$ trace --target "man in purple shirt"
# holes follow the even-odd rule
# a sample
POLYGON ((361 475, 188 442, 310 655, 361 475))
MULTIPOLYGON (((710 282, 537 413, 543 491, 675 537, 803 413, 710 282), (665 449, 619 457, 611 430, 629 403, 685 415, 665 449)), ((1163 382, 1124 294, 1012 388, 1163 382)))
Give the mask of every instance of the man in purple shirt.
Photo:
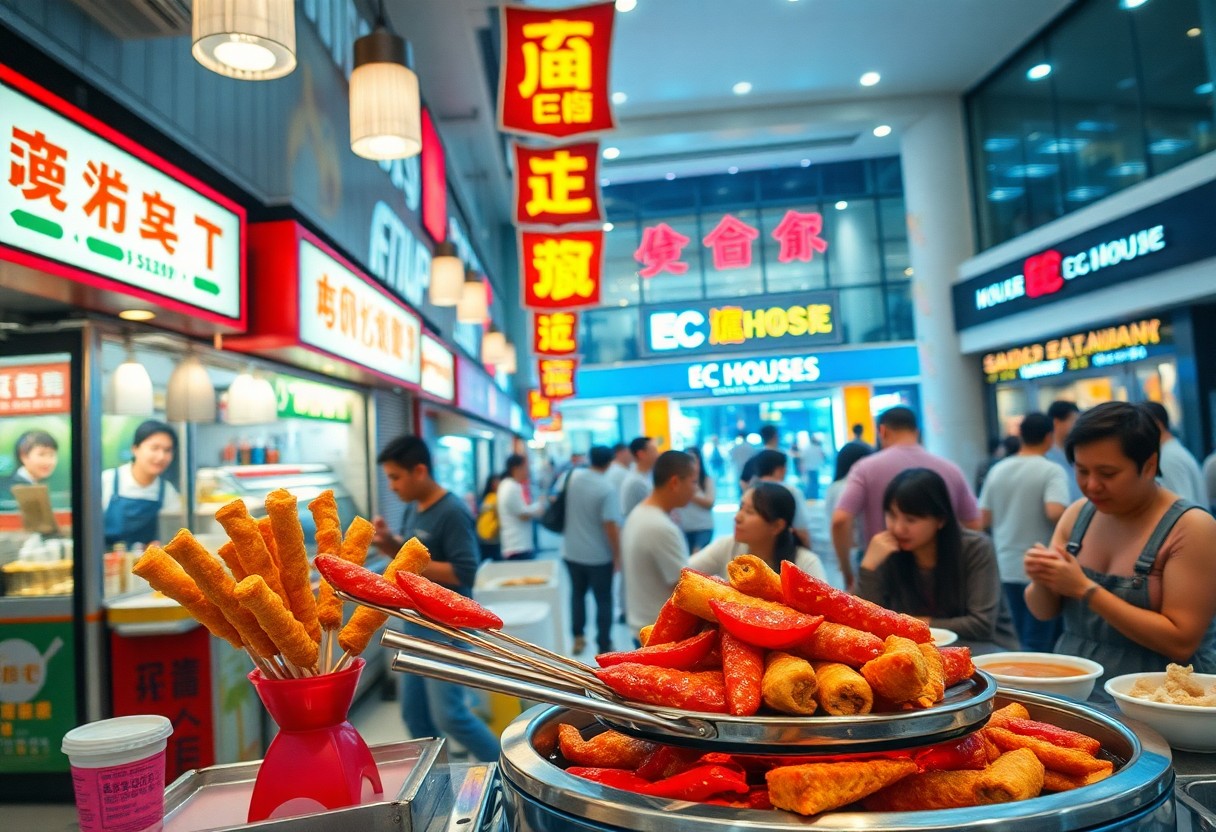
POLYGON ((967 528, 982 530, 982 515, 966 478, 958 466, 925 450, 919 443, 919 430, 916 415, 909 407, 895 406, 882 413, 877 423, 881 450, 857 462, 852 468, 831 519, 833 544, 847 588, 851 590, 854 580, 853 566, 850 557, 854 536, 854 521, 859 515, 862 519, 862 545, 868 544, 872 537, 885 529, 882 502, 884 492, 893 478, 905 469, 921 467, 935 471, 945 479, 958 520, 967 528))

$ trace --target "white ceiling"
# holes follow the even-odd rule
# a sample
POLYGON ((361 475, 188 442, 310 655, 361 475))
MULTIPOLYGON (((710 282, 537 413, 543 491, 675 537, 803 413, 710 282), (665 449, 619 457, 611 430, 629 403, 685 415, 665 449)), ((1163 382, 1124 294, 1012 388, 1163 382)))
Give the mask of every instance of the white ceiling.
MULTIPOLYGON (((917 119, 927 96, 960 93, 977 82, 1069 5, 1073 0, 638 0, 635 10, 616 14, 612 88, 629 96, 616 110, 619 128, 600 140, 621 149, 621 157, 604 165, 604 177, 621 181, 721 172, 731 165, 746 169, 898 154, 899 131, 917 119), (858 79, 866 71, 880 72, 879 85, 863 89, 858 79), (741 80, 754 85, 749 95, 735 96, 730 88, 741 80), (870 131, 879 123, 893 126, 892 135, 877 139, 870 131)), ((391 22, 412 41, 425 98, 438 116, 448 150, 473 199, 497 206, 506 218, 509 176, 495 140, 493 103, 477 31, 487 29, 497 4, 484 0, 389 0, 391 22)), ((571 3, 538 0, 527 5, 561 7, 571 3)))

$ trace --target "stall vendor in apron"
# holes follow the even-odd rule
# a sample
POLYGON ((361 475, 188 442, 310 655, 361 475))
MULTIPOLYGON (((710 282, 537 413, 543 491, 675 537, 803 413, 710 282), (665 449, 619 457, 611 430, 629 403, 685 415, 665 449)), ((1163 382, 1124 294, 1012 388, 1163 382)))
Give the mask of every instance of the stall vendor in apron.
POLYGON ((164 479, 163 474, 173 460, 177 441, 176 432, 167 424, 153 419, 140 424, 134 433, 131 462, 102 472, 102 500, 105 542, 108 547, 120 542, 130 546, 146 544, 159 540, 159 515, 163 512, 181 512, 181 499, 173 485, 164 479))
POLYGON ((1064 447, 1085 498, 1069 507, 1059 521, 1049 546, 1033 546, 1024 557, 1030 583, 1024 593, 1029 611, 1041 621, 1063 614, 1063 630, 1054 651, 1088 658, 1103 664, 1105 671, 1091 699, 1109 701, 1102 684, 1109 678, 1130 673, 1164 671, 1168 663, 1193 664, 1195 672, 1216 673, 1216 520, 1207 511, 1186 502, 1157 483, 1160 431, 1144 407, 1111 401, 1085 412, 1077 421, 1064 447))

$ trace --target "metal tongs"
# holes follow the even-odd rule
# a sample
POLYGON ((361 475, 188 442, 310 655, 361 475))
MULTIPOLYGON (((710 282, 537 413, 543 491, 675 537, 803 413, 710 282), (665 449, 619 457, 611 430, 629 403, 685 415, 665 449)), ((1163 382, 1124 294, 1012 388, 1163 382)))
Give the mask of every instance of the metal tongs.
POLYGON ((633 723, 671 734, 698 739, 712 739, 718 732, 712 722, 645 706, 629 704, 599 680, 590 666, 527 641, 493 629, 471 631, 453 627, 434 621, 414 611, 374 604, 334 587, 335 593, 340 597, 443 635, 472 649, 439 643, 391 630, 384 631, 380 644, 398 651, 390 666, 395 670, 591 713, 618 722, 633 723))

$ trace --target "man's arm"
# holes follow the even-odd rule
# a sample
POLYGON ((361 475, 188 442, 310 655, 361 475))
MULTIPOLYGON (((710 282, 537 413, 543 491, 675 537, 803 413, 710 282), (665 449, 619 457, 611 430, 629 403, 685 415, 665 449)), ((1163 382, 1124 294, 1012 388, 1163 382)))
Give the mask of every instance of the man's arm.
POLYGON ((602 527, 612 555, 612 560, 614 571, 619 571, 620 567, 620 553, 619 528, 616 522, 611 520, 603 522, 602 527))

